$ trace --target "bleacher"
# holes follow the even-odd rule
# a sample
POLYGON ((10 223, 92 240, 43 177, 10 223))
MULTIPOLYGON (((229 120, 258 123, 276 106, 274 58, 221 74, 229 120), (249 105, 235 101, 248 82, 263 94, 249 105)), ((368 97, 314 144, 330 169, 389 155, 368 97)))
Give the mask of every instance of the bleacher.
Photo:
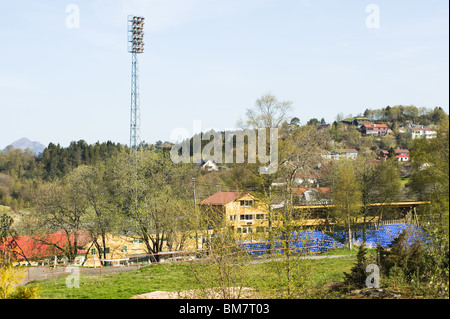
MULTIPOLYGON (((301 231, 299 232, 291 232, 290 237, 288 238, 290 248, 292 252, 301 253, 314 253, 325 252, 332 248, 339 248, 343 247, 347 241, 348 232, 344 231, 336 232, 330 236, 322 232, 316 231, 301 231)), ((365 246, 369 248, 375 248, 379 245, 385 248, 392 244, 393 240, 406 228, 408 228, 408 237, 407 242, 410 246, 416 239, 426 240, 427 236, 423 230, 412 224, 392 224, 390 225, 381 225, 378 229, 374 226, 367 227, 365 231, 365 246)), ((251 242, 243 243, 242 246, 250 255, 262 255, 269 252, 270 247, 268 239, 256 242, 251 242)), ((274 240, 273 249, 274 253, 283 253, 285 248, 286 238, 279 237, 274 240)), ((359 230, 354 234, 353 243, 357 245, 361 245, 363 240, 363 230, 359 230)))

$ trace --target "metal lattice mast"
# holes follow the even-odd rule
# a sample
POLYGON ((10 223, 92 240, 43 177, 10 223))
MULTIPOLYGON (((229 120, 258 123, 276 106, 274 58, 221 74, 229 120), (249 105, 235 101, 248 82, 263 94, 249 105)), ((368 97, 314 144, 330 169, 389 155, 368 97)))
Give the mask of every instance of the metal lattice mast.
POLYGON ((131 102, 130 125, 130 147, 136 150, 140 142, 140 108, 139 85, 139 73, 138 58, 136 53, 132 53, 132 63, 131 86, 131 102))
MULTIPOLYGON (((133 156, 132 156, 134 171, 134 176, 133 180, 134 186, 134 205, 133 209, 135 214, 137 214, 138 210, 138 149, 140 142, 140 107, 139 84, 139 71, 138 54, 143 53, 144 49, 143 39, 144 35, 143 28, 145 19, 142 17, 129 15, 128 18, 128 52, 132 54, 131 92, 131 102, 130 125, 130 147, 132 150, 133 156)), ((137 215, 135 217, 135 228, 138 232, 139 225, 137 215)))
POLYGON ((144 35, 143 28, 145 19, 143 17, 135 16, 128 16, 128 52, 132 54, 132 63, 131 86, 131 103, 130 126, 130 147, 136 151, 140 143, 140 107, 139 84, 139 70, 138 55, 144 52, 144 44, 143 39, 144 35))

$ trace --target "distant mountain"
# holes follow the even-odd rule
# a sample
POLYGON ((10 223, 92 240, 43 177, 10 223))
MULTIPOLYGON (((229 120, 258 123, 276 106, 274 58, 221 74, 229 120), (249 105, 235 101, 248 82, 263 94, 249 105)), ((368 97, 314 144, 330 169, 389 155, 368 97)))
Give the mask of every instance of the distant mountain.
POLYGON ((24 150, 29 149, 36 155, 38 155, 42 153, 46 147, 42 144, 38 142, 32 141, 31 141, 27 138, 24 137, 14 142, 6 147, 5 150, 9 148, 16 149, 20 149, 24 150))

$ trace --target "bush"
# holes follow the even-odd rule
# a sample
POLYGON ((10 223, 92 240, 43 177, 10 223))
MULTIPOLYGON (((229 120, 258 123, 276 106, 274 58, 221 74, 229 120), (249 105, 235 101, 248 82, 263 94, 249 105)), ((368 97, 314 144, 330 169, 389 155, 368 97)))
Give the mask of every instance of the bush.
POLYGON ((357 256, 357 260, 356 264, 352 268, 350 273, 344 273, 345 278, 344 283, 346 287, 351 288, 355 288, 357 289, 364 288, 367 276, 366 269, 368 263, 366 255, 367 253, 367 249, 364 242, 363 242, 358 251, 357 256))
POLYGON ((38 297, 39 288, 38 286, 30 287, 21 286, 16 288, 15 291, 8 296, 8 299, 34 299, 38 297))
POLYGON ((391 269, 395 267, 398 268, 393 272, 397 274, 399 269, 402 271, 406 279, 411 279, 415 274, 419 275, 423 274, 426 267, 426 253, 423 245, 418 239, 411 244, 408 244, 408 232, 406 228, 398 237, 394 239, 392 244, 389 247, 389 249, 385 249, 380 246, 377 249, 377 258, 381 272, 389 277, 391 273, 391 269))

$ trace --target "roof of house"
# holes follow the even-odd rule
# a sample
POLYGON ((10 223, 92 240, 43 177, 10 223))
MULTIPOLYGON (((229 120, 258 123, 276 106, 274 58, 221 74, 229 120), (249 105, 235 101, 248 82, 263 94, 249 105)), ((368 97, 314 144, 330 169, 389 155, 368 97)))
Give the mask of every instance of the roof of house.
POLYGON ((385 124, 363 124, 362 127, 376 127, 383 128, 387 128, 387 125, 385 124))
MULTIPOLYGON (((409 154, 409 150, 405 149, 395 149, 395 154, 397 154, 404 153, 409 154)), ((385 156, 388 156, 389 155, 389 151, 385 150, 381 150, 381 152, 380 153, 385 156)))
POLYGON ((424 128, 411 128, 411 130, 418 131, 434 131, 434 129, 426 127, 422 127, 424 128))
POLYGON ((347 153, 356 153, 359 152, 355 149, 344 149, 343 151, 347 153))
POLYGON ((324 194, 329 193, 331 189, 330 187, 326 187, 310 188, 298 187, 300 188, 293 188, 292 191, 294 195, 299 196, 303 196, 304 193, 309 190, 313 190, 320 193, 324 194))
MULTIPOLYGON (((10 244, 14 241, 14 246, 18 245, 18 249, 16 249, 18 259, 31 258, 39 258, 53 256, 57 255, 61 255, 61 250, 54 246, 63 247, 68 245, 68 240, 66 234, 62 233, 55 233, 44 236, 28 236, 8 237, 8 243, 10 244)), ((73 244, 74 236, 73 234, 70 238, 71 243, 73 244)), ((78 249, 78 253, 83 253, 83 251, 78 249)))
POLYGON ((240 192, 226 192, 222 191, 216 193, 200 202, 199 205, 225 205, 234 201, 243 196, 246 193, 240 192))

